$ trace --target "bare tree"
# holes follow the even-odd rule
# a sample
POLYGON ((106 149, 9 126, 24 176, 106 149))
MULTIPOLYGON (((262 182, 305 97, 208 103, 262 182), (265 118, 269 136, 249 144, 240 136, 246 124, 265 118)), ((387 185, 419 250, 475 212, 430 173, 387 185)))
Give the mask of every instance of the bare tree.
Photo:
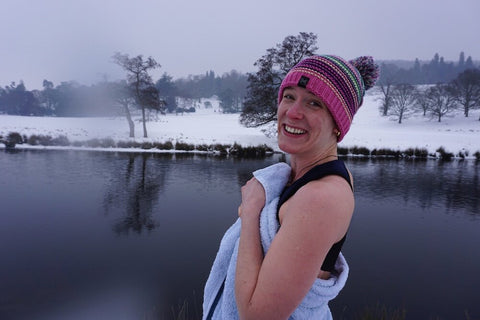
POLYGON ((468 69, 458 75, 456 79, 452 81, 452 88, 455 100, 459 104, 463 106, 464 112, 465 117, 468 117, 470 110, 475 108, 480 107, 480 70, 476 69, 468 69))
POLYGON ((141 55, 131 58, 126 54, 116 53, 113 57, 114 62, 123 68, 127 73, 127 82, 129 86, 131 86, 133 95, 137 104, 142 109, 142 117, 144 137, 147 137, 145 110, 147 108, 158 110, 160 110, 162 106, 159 98, 158 91, 155 86, 149 73, 150 70, 161 67, 151 56, 144 60, 143 56, 141 55))
POLYGON ((422 111, 424 117, 427 113, 429 109, 429 102, 426 96, 426 91, 427 89, 416 86, 416 101, 415 105, 418 109, 422 111))
POLYGON ((393 66, 385 67, 385 63, 381 65, 382 72, 377 84, 378 89, 382 95, 379 99, 381 102, 380 111, 383 116, 387 116, 392 102, 392 91, 393 87, 396 82, 396 75, 399 67, 393 66))
POLYGON ((429 110, 432 115, 438 119, 440 123, 442 118, 451 112, 456 108, 456 103, 450 87, 446 84, 438 84, 431 87, 426 91, 426 98, 428 102, 429 106, 429 110))
POLYGON ((391 102, 389 115, 393 115, 398 117, 398 123, 401 124, 403 119, 409 116, 412 112, 413 107, 416 101, 417 95, 416 90, 414 86, 410 84, 398 84, 393 86, 391 93, 390 101, 391 102))
POLYGON ((135 135, 134 126, 134 122, 131 115, 130 106, 134 104, 134 99, 132 94, 131 89, 128 85, 125 80, 118 82, 110 84, 111 90, 115 103, 119 105, 122 109, 126 117, 129 127, 129 137, 133 138, 135 135))

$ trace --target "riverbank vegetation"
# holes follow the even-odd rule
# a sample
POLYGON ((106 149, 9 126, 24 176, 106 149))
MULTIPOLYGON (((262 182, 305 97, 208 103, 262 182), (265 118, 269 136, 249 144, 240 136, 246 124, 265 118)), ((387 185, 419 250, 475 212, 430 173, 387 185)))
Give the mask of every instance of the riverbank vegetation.
POLYGON ((49 135, 39 135, 35 134, 28 136, 19 134, 18 132, 11 132, 5 137, 0 136, 0 143, 4 144, 6 149, 14 149, 18 145, 22 145, 23 148, 34 147, 44 147, 85 148, 121 150, 129 151, 128 149, 135 151, 149 151, 153 152, 157 151, 170 152, 190 152, 207 153, 221 155, 229 155, 241 157, 265 157, 273 154, 274 150, 270 147, 264 144, 255 146, 243 146, 237 143, 229 144, 223 144, 219 143, 211 144, 192 144, 180 141, 173 142, 171 141, 159 142, 127 140, 123 141, 115 141, 111 138, 96 138, 83 141, 71 141, 64 135, 53 137, 49 135))
MULTIPOLYGON (((275 152, 272 148, 264 144, 253 146, 243 146, 239 143, 227 144, 216 143, 214 144, 194 144, 181 141, 170 141, 160 142, 128 140, 116 141, 111 138, 95 138, 83 141, 70 141, 67 136, 62 135, 55 137, 49 135, 35 134, 29 136, 21 134, 17 132, 10 132, 6 137, 0 136, 0 143, 4 144, 6 149, 13 149, 18 145, 22 145, 22 148, 51 147, 102 149, 111 150, 163 152, 192 152, 213 154, 220 155, 228 155, 240 157, 263 157, 271 155, 275 152)), ((375 158, 398 159, 437 159, 448 161, 455 159, 462 159, 473 158, 480 162, 480 150, 470 154, 470 151, 462 150, 454 153, 447 150, 442 146, 438 147, 434 153, 429 153, 427 149, 423 148, 408 148, 404 150, 385 148, 378 148, 370 149, 366 147, 352 146, 354 147, 338 147, 338 155, 341 157, 358 157, 375 158)))

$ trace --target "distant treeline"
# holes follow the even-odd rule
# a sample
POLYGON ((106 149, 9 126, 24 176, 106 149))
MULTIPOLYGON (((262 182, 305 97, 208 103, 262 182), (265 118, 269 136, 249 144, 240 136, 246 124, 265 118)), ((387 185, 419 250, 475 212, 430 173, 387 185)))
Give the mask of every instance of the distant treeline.
MULTIPOLYGON (((113 82, 104 81, 88 86, 82 85, 74 81, 63 82, 56 85, 48 80, 44 80, 42 90, 28 90, 23 81, 0 87, 0 114, 68 117, 87 116, 109 116, 122 114, 123 110, 120 101, 118 87, 121 81, 113 82)), ((241 112, 247 92, 249 75, 233 70, 220 76, 213 71, 209 71, 202 75, 192 75, 186 78, 174 79, 165 73, 154 83, 160 97, 165 104, 165 112, 175 112, 179 110, 191 110, 190 106, 184 104, 203 98, 218 97, 223 112, 241 112)), ((462 51, 457 62, 447 62, 436 53, 430 62, 420 62, 417 58, 414 62, 396 61, 381 61, 381 82, 416 84, 429 84, 446 83, 456 78, 463 70, 478 68, 470 56, 466 58, 462 51)))
POLYGON ((456 63, 446 61, 437 52, 430 61, 425 62, 418 59, 414 61, 380 61, 381 72, 379 81, 384 82, 408 84, 414 85, 427 84, 447 83, 456 78, 459 74, 468 69, 473 69, 478 68, 478 62, 477 65, 469 55, 466 59, 464 52, 460 52, 459 59, 456 63))
MULTIPOLYGON (((125 95, 119 88, 125 85, 122 81, 110 82, 104 81, 88 86, 80 84, 74 81, 63 82, 57 85, 48 80, 44 80, 42 90, 28 90, 24 82, 17 83, 13 82, 9 85, 0 88, 0 114, 36 116, 51 116, 68 117, 91 116, 109 116, 118 115, 123 113, 122 99, 125 95)), ((166 112, 175 112, 181 110, 190 110, 195 100, 217 96, 224 113, 240 112, 247 85, 247 75, 233 70, 218 77, 213 71, 209 71, 202 75, 191 76, 175 80, 165 72, 154 84, 158 91, 160 99, 164 102, 166 112)))

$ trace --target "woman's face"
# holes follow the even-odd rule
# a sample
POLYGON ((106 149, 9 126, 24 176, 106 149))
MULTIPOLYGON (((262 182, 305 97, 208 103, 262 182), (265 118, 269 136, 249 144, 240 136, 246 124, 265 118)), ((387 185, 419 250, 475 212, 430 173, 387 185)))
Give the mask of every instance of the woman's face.
POLYGON ((334 120, 328 109, 321 100, 308 90, 297 86, 285 88, 282 98, 277 110, 278 124, 278 143, 281 150, 290 154, 305 155, 310 155, 314 156, 320 154, 338 141, 334 132, 335 126, 334 120))

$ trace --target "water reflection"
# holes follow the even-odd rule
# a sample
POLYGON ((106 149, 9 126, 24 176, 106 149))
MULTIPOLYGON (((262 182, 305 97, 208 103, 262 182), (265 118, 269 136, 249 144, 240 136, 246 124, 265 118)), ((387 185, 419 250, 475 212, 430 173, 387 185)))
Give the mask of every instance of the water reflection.
POLYGON ((348 159, 347 163, 354 174, 356 187, 366 196, 372 199, 389 198, 395 201, 408 202, 423 209, 438 207, 445 207, 449 213, 454 213, 460 210, 477 217, 480 215, 480 194, 479 165, 473 161, 458 161, 448 162, 429 160, 382 160, 374 159, 362 160, 348 159))
MULTIPOLYGON (((176 319, 171 310, 188 302, 189 318, 198 318, 204 284, 224 232, 237 218, 237 208, 241 199, 240 188, 252 175, 253 171, 283 160, 274 157, 260 160, 224 158, 189 154, 146 154, 52 151, 21 151, 13 153, 0 152, 0 163, 3 169, 0 187, 0 257, 0 319, 60 319, 81 318, 87 309, 90 315, 83 318, 176 319)), ((438 161, 372 160, 346 159, 347 164, 354 174, 357 199, 357 207, 344 251, 351 267, 351 275, 343 292, 332 304, 335 318, 348 319, 359 310, 378 301, 388 306, 406 307, 408 319, 426 319, 440 316, 445 319, 461 319, 464 311, 469 310, 472 319, 480 318, 477 293, 480 281, 475 275, 480 267, 478 252, 480 215, 479 164, 473 161, 455 161, 442 163, 438 161)))
MULTIPOLYGON (((138 154, 131 153, 121 155, 121 161, 125 162, 123 170, 119 164, 117 171, 108 184, 108 189, 105 194, 103 206, 107 215, 111 210, 124 216, 117 219, 112 228, 115 233, 119 235, 127 235, 131 232, 140 234, 143 230, 150 231, 157 227, 159 223, 152 216, 153 212, 153 208, 159 200, 159 195, 165 188, 165 177, 168 171, 169 162, 165 162, 161 167, 155 165, 155 160, 158 160, 158 156, 154 158, 152 154, 138 154)), ((160 159, 165 160, 171 159, 172 155, 163 155, 160 159)))

